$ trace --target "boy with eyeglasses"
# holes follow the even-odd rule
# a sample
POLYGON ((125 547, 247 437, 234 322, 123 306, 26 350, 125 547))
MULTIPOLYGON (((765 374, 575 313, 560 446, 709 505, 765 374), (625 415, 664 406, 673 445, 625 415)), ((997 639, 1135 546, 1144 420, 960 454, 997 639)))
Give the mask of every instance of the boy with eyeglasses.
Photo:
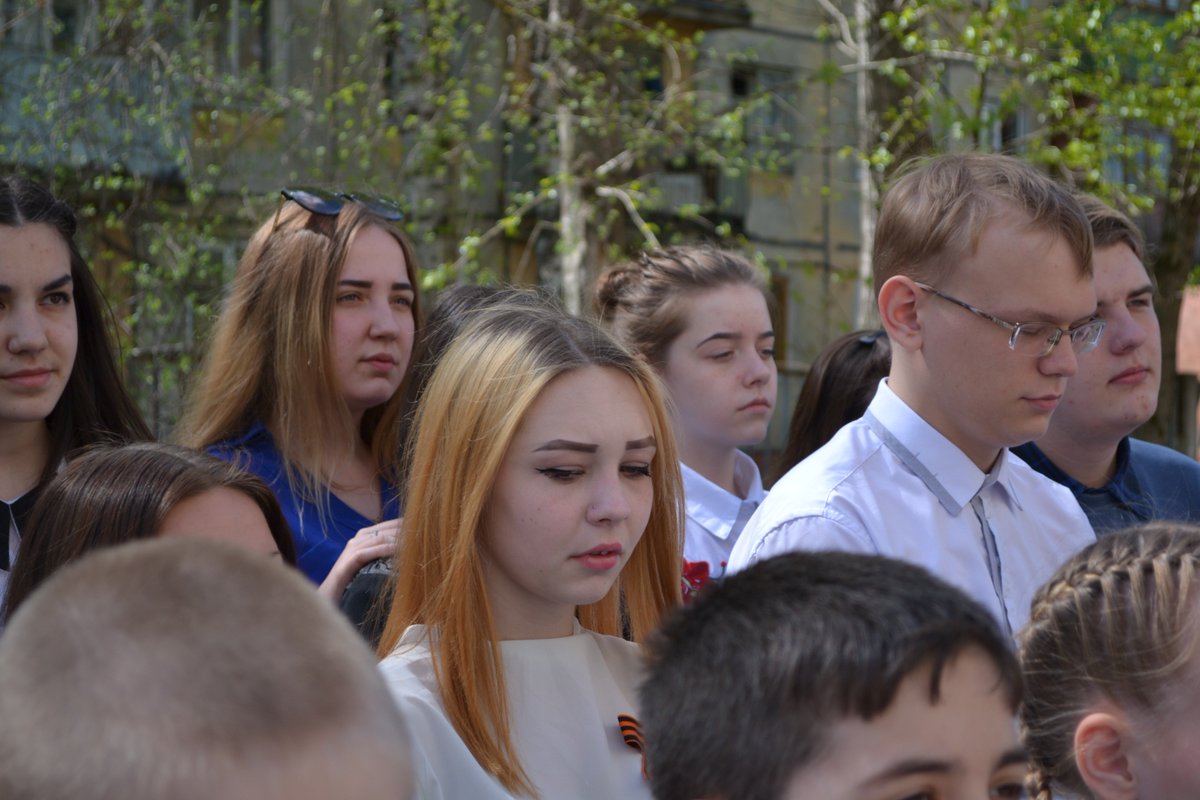
POLYGON ((1033 592, 1061 562, 1095 538, 1088 520, 1069 491, 1037 473, 1006 449, 1041 436, 1077 367, 1077 356, 1095 347, 1102 333, 1092 276, 1092 232, 1083 209, 1071 193, 1025 163, 1000 155, 950 154, 919 162, 898 179, 883 200, 874 245, 874 276, 880 318, 892 344, 892 366, 864 417, 844 427, 831 441, 780 479, 749 523, 729 560, 731 572, 778 553, 799 550, 838 550, 881 554, 920 564, 960 588, 989 609, 1010 634, 1026 621, 1033 592))
POLYGON ((1016 447, 1013 451, 1041 473, 1071 489, 1099 535, 1153 520, 1200 522, 1200 463, 1174 450, 1134 438, 1129 435, 1153 416, 1157 406, 1161 374, 1161 335, 1154 305, 1156 286, 1144 263, 1144 245, 1141 231, 1124 215, 1092 196, 1079 198, 1091 222, 1094 240, 1094 277, 1100 315, 1107 323, 1101 344, 1079 360, 1079 371, 1071 381, 1046 433, 1036 441, 1016 447))

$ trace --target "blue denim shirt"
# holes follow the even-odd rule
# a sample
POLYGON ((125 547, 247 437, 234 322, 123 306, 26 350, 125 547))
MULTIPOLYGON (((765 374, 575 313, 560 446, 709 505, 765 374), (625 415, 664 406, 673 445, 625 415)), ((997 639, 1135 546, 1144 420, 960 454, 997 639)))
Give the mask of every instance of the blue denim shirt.
POLYGON ((1172 449, 1126 436, 1118 446, 1116 465, 1113 476, 1105 486, 1098 488, 1084 486, 1059 468, 1032 442, 1013 448, 1014 452, 1040 473, 1065 486, 1074 494, 1098 535, 1154 520, 1200 523, 1200 463, 1172 449))

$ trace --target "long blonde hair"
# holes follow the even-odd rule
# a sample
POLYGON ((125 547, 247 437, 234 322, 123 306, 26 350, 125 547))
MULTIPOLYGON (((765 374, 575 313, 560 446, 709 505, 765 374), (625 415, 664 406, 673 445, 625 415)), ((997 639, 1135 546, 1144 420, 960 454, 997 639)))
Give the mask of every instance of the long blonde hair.
POLYGON ((1038 800, 1050 800, 1054 792, 1066 792, 1083 797, 1092 797, 1078 770, 1074 753, 1074 735, 1079 723, 1098 699, 1105 699, 1128 711, 1157 715, 1196 653, 1199 632, 1192 620, 1200 552, 1200 527, 1180 524, 1154 523, 1106 535, 1068 561, 1034 596, 1030 621, 1020 636, 1020 658, 1027 688, 1020 712, 1022 730, 1030 760, 1030 793, 1038 800))
POLYGON ((603 634, 620 635, 625 627, 637 641, 655 627, 663 613, 679 603, 683 508, 677 454, 661 389, 654 372, 592 323, 549 309, 502 306, 482 311, 451 346, 436 369, 421 399, 406 491, 405 533, 394 581, 393 601, 379 649, 381 657, 393 651, 407 626, 422 623, 437 632, 429 640, 437 683, 448 718, 479 763, 513 793, 536 794, 516 754, 509 729, 504 677, 481 565, 481 521, 505 454, 524 417, 549 382, 563 373, 592 366, 611 367, 631 377, 646 405, 657 447, 651 467, 653 501, 648 526, 613 588, 599 602, 576 609, 581 625, 603 634))
POLYGON ((398 390, 388 401, 364 414, 358 431, 338 386, 330 348, 332 311, 335 290, 352 241, 359 230, 371 225, 387 232, 400 244, 414 291, 413 314, 419 337, 420 320, 415 252, 401 231, 360 204, 348 201, 337 215, 317 215, 289 202, 254 234, 243 256, 180 425, 180 442, 201 449, 237 436, 257 421, 265 424, 281 453, 289 482, 309 497, 317 497, 333 466, 330 442, 357 436, 370 445, 376 463, 387 481, 398 482, 405 392, 398 390), (314 436, 315 431, 333 431, 333 436, 314 436))

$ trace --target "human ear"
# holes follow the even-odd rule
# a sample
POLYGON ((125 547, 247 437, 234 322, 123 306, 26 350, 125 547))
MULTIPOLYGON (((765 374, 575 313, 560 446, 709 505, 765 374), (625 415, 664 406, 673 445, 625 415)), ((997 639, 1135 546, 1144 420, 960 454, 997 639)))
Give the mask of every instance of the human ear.
POLYGON ((890 278, 881 286, 878 296, 878 308, 881 322, 894 346, 898 346, 911 351, 920 349, 922 342, 922 327, 916 305, 920 290, 912 279, 905 276, 898 275, 890 278))
POLYGON ((1131 732, 1127 724, 1118 715, 1102 712, 1095 712, 1085 716, 1075 728, 1074 749, 1076 765, 1081 777, 1097 800, 1137 800, 1137 787, 1129 754, 1131 732))

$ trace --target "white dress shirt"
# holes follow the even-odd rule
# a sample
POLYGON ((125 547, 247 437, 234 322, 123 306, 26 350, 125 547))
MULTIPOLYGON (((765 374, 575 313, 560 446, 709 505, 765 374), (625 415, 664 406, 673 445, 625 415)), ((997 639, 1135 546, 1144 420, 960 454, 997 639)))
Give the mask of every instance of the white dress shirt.
POLYGON ((836 550, 878 554, 913 562, 955 585, 988 608, 1011 634, 1026 623, 1033 594, 1068 557, 1096 539, 1092 527, 1070 491, 1039 474, 1005 448, 990 472, 985 474, 959 449, 907 406, 883 381, 864 417, 843 427, 832 440, 781 478, 744 530, 730 558, 731 573, 775 554, 801 550, 836 550))
POLYGON ((723 576, 732 550, 742 530, 766 495, 758 466, 750 456, 737 450, 735 458, 734 482, 739 494, 730 493, 681 462, 687 516, 685 529, 684 560, 690 563, 706 562, 710 579, 718 579, 723 576))

